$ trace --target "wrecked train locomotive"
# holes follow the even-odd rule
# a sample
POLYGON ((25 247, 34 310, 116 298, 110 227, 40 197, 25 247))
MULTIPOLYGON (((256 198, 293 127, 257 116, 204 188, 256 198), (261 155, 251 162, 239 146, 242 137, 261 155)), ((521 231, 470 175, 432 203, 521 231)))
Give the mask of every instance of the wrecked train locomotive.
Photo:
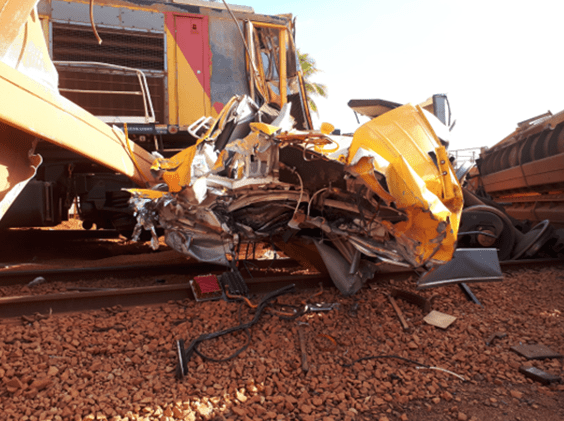
POLYGON ((158 245, 155 227, 164 227, 166 243, 180 252, 200 260, 229 266, 237 257, 239 244, 256 241, 271 242, 290 256, 299 258, 300 253, 318 254, 337 287, 346 295, 355 293, 367 279, 371 279, 380 264, 385 263, 408 267, 429 269, 449 261, 455 249, 459 220, 463 204, 462 192, 444 146, 432 128, 443 123, 419 106, 405 105, 387 112, 360 127, 353 136, 331 136, 332 127, 323 126, 321 131, 300 131, 295 129, 289 103, 279 112, 259 106, 246 96, 233 98, 216 122, 197 143, 169 159, 156 159, 152 169, 163 183, 155 188, 132 190, 140 227, 153 231, 153 244, 158 245))
MULTIPOLYGON (((240 96, 228 101, 216 119, 203 119, 200 127, 191 126, 198 141, 174 155, 157 158, 129 138, 128 127, 138 132, 134 122, 110 125, 61 95, 57 87, 58 74, 49 57, 40 18, 33 1, 2 0, 0 36, 0 91, 14 99, 15 106, 0 102, 1 144, 4 159, 1 163, 0 194, 3 216, 37 170, 49 169, 35 153, 37 145, 54 145, 86 158, 96 189, 87 189, 89 194, 97 193, 94 209, 123 212, 124 207, 107 206, 108 193, 92 168, 105 168, 110 179, 118 173, 146 189, 133 190, 139 225, 154 233, 157 227, 164 228, 167 242, 176 250, 201 260, 231 265, 236 247, 245 242, 270 241, 290 256, 315 255, 344 293, 352 294, 384 263, 426 270, 445 263, 453 257, 463 199, 461 189, 447 155, 446 149, 434 130, 442 124, 420 106, 404 105, 389 111, 360 127, 353 136, 330 136, 331 127, 318 132, 311 129, 293 41, 293 21, 288 17, 274 17, 281 22, 256 22, 252 14, 244 25, 249 51, 236 51, 244 62, 246 78, 240 96)), ((75 186, 76 166, 64 164, 61 171, 44 171, 51 174, 62 174, 64 180, 56 186, 75 186)), ((122 6, 137 3, 126 0, 109 6, 110 14, 118 11, 118 21, 125 24, 131 16, 122 6)), ((67 189, 63 200, 44 202, 50 211, 65 209, 74 190, 67 189)), ((38 190, 50 194, 40 172, 38 190)), ((159 8, 181 8, 178 4, 154 2, 159 8)), ((210 20, 219 13, 211 3, 210 20)), ((80 196, 80 204, 90 203, 87 196, 80 196)))
MULTIPOLYGON (((8 32, 14 14, 21 14, 36 1, 19 2, 6 0, 1 11, 6 23, 0 33, 5 52, 1 50, 2 63, 41 82, 37 89, 52 93, 49 99, 60 110, 52 113, 41 111, 43 92, 28 100, 18 93, 10 98, 22 106, 21 115, 7 118, 17 110, 6 109, 2 117, 3 151, 7 150, 15 126, 30 134, 26 140, 30 144, 37 139, 33 152, 43 158, 33 179, 29 181, 0 222, 0 228, 35 226, 54 226, 67 219, 73 202, 85 227, 115 228, 129 235, 135 224, 124 188, 153 182, 149 169, 154 156, 140 151, 157 152, 163 156, 171 156, 194 143, 234 94, 247 94, 258 102, 281 108, 286 101, 292 101, 299 128, 311 129, 311 120, 304 97, 294 41, 295 25, 291 16, 271 16, 256 14, 251 7, 231 5, 228 10, 221 2, 204 2, 199 0, 157 1, 129 0, 40 0, 32 19, 18 30, 22 33, 13 44, 8 32), (87 125, 66 122, 61 116, 77 106, 83 109, 71 112, 87 125), (129 145, 123 136, 124 124, 127 126, 129 145), (85 111, 99 120, 85 119, 85 111), (100 139, 100 132, 106 133, 105 140, 100 139), (38 78, 39 67, 44 77, 38 78)), ((3 88, 3 98, 7 98, 11 85, 3 88)), ((30 148, 22 146, 24 156, 30 148)), ((3 101, 7 109, 11 102, 3 101)))

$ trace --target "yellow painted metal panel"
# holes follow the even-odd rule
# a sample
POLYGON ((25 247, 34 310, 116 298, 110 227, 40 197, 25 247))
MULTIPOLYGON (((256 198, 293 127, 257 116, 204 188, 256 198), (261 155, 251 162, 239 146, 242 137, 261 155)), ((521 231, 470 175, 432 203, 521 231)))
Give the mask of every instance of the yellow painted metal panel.
POLYGON ((31 12, 38 0, 0 0, 0 59, 2 59, 12 44, 18 37, 22 26, 26 23, 31 12))
POLYGON ((446 261, 451 260, 455 247, 459 223, 463 202, 461 188, 450 163, 446 158, 446 153, 429 124, 422 110, 410 105, 406 105, 386 113, 362 126, 355 132, 347 160, 348 164, 360 165, 353 159, 364 152, 366 156, 373 152, 373 169, 386 177, 388 192, 383 193, 376 177, 364 168, 359 173, 371 189, 385 200, 390 202, 390 195, 398 208, 406 213, 408 217, 407 221, 394 224, 384 221, 401 245, 414 251, 416 258, 415 264, 420 265, 431 259, 446 261), (430 154, 435 154, 438 161, 434 161, 430 154))
POLYGON ((281 107, 285 105, 287 101, 287 65, 286 54, 287 32, 286 28, 279 30, 280 54, 280 82, 279 80, 280 86, 281 107))
POLYGON ((41 157, 33 153, 35 146, 34 138, 30 135, 19 131, 7 125, 0 123, 0 140, 2 140, 2 147, 0 155, 0 220, 2 218, 27 183, 36 173, 36 171, 42 161, 41 157))
POLYGON ((176 45, 176 71, 177 79, 176 83, 178 107, 178 125, 189 125, 202 116, 207 115, 205 111, 211 109, 211 104, 209 98, 207 98, 194 70, 176 45))
MULTIPOLYGON (((141 171, 151 179, 147 180, 137 170, 130 156, 124 134, 119 130, 115 130, 91 114, 65 98, 3 63, 0 63, 0 88, 3 98, 10 98, 10 101, 0 101, 0 120, 13 127, 78 153, 129 177, 141 185, 155 182, 149 170, 154 157, 142 148, 132 142, 131 147, 141 171)), ((0 138, 0 146, 11 139, 0 138)))
POLYGON ((176 56, 177 58, 176 44, 174 38, 174 34, 169 30, 168 26, 165 26, 167 59, 167 64, 168 104, 169 123, 174 125, 179 124, 179 116, 178 99, 177 95, 178 91, 177 84, 177 75, 176 56))

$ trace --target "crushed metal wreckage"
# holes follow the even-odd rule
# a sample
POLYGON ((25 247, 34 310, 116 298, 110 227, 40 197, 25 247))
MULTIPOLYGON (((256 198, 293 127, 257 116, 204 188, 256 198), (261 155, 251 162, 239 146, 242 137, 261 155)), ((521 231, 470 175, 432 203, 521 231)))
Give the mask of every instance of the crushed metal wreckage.
MULTIPOLYGON (((232 266, 243 243, 269 242, 289 256, 328 273, 343 293, 352 294, 383 265, 392 264, 430 272, 453 261, 456 270, 464 261, 466 254, 454 255, 463 204, 463 192, 452 168, 441 133, 451 125, 439 120, 433 97, 432 114, 423 106, 404 105, 378 100, 360 100, 357 109, 374 119, 358 128, 354 136, 334 136, 331 125, 324 125, 320 131, 313 131, 294 38, 295 29, 292 16, 259 17, 245 22, 244 47, 226 49, 236 54, 239 71, 227 78, 235 83, 226 92, 247 93, 251 96, 235 97, 224 106, 224 96, 213 107, 213 116, 223 106, 216 119, 207 116, 192 122, 192 91, 176 90, 168 113, 182 113, 182 119, 159 122, 168 124, 167 134, 177 136, 180 127, 186 130, 185 145, 199 138, 195 145, 168 159, 156 157, 131 140, 148 141, 143 134, 128 136, 127 122, 112 115, 113 127, 85 109, 61 95, 57 86, 58 74, 50 56, 35 1, 0 0, 7 8, 0 30, 0 90, 14 101, 0 102, 0 183, 0 218, 6 226, 51 226, 65 219, 75 196, 86 226, 113 227, 128 232, 133 223, 120 188, 137 184, 146 188, 133 191, 132 203, 137 213, 136 235, 144 229, 153 233, 153 247, 158 247, 157 233, 164 229, 166 242, 173 248, 198 260, 232 266), (59 170, 36 172, 40 179, 31 180, 42 158, 35 149, 36 143, 57 162, 59 170), (15 213, 20 206, 30 218, 2 218, 9 208, 15 213), (71 162, 60 163, 58 147, 75 153, 71 162), (97 177, 112 181, 98 189, 97 177), (48 172, 57 178, 41 178, 48 172)), ((131 119, 130 129, 155 131, 145 108, 146 121, 140 126, 131 119)), ((163 81, 165 86, 191 85, 169 73, 163 81)), ((454 272, 450 270, 425 284, 438 285, 454 272)), ((468 224, 463 235, 470 238, 476 230, 476 224, 468 224)), ((480 231, 478 240, 493 238, 497 233, 480 231)), ((167 153, 172 150, 155 141, 154 150, 167 153)), ((158 7, 153 18, 165 19, 158 7)), ((91 89, 75 89, 75 93, 92 93, 91 89)))
POLYGON ((291 257, 305 250, 319 255, 336 286, 346 295, 355 294, 383 263, 426 270, 448 262, 454 253, 463 201, 462 191, 448 157, 445 145, 436 135, 433 126, 442 124, 436 117, 419 106, 405 105, 385 113, 363 125, 351 136, 332 136, 333 127, 324 123, 320 131, 294 131, 289 102, 279 112, 267 106, 259 107, 247 96, 236 96, 226 106, 215 122, 197 143, 169 159, 157 158, 151 169, 162 182, 153 189, 132 189, 132 201, 138 218, 137 235, 143 228, 153 233, 152 246, 158 247, 157 228, 164 228, 166 244, 177 251, 201 261, 229 266, 237 257, 237 248, 243 242, 271 242, 291 257))

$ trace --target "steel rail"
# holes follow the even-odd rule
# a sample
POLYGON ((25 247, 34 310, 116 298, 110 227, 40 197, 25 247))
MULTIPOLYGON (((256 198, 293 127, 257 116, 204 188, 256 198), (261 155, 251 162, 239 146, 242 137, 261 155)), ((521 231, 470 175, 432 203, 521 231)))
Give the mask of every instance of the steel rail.
MULTIPOLYGON (((194 299, 189 283, 144 287, 103 289, 96 291, 74 292, 57 293, 53 294, 6 297, 0 298, 0 318, 8 318, 37 315, 39 313, 42 317, 52 314, 68 312, 78 312, 116 306, 128 307, 161 303, 172 301, 181 301, 187 299, 194 299)), ((301 276, 281 276, 275 277, 253 278, 246 280, 249 290, 253 293, 262 293, 274 290, 290 284, 295 284, 298 289, 309 289, 314 288, 321 282, 325 285, 331 284, 328 276, 321 274, 301 276)))
MULTIPOLYGON (((79 292, 70 292, 51 294, 8 297, 0 298, 0 318, 8 318, 39 314, 43 315, 55 313, 84 311, 116 306, 126 307, 152 304, 189 299, 194 299, 189 283, 181 283, 172 285, 149 286, 130 288, 111 288, 79 292)), ((319 273, 312 275, 293 275, 249 278, 246 282, 251 293, 255 294, 268 292, 294 283, 299 290, 306 290, 315 288, 321 283, 325 288, 333 285, 328 275, 319 273)), ((564 265, 560 259, 533 259, 527 260, 502 262, 501 266, 506 271, 517 269, 564 265)), ((380 272, 369 283, 385 282, 391 280, 404 280, 414 275, 413 271, 400 270, 393 272, 380 272)), ((169 265, 170 269, 205 267, 209 269, 210 265, 194 264, 190 265, 169 265)), ((138 266, 120 267, 127 274, 127 268, 141 268, 138 266)), ((141 270, 146 276, 148 267, 142 267, 141 270)), ((89 268, 94 273, 101 268, 89 268)), ((158 267, 161 271, 166 265, 158 267)), ((73 269, 73 273, 80 273, 73 269)), ((266 261, 260 265, 266 265, 266 261)), ((291 263, 285 260, 285 264, 291 263)), ((113 268, 103 268, 109 270, 113 268)))
MULTIPOLYGON (((94 279, 109 277, 119 277, 125 279, 129 279, 179 273, 189 275, 194 275, 206 272, 224 272, 227 268, 219 265, 190 261, 178 263, 165 262, 157 263, 113 266, 61 268, 48 269, 44 268, 27 270, 23 269, 0 269, 0 286, 23 285, 40 276, 49 281, 60 281, 94 279)), ((289 259, 278 259, 276 260, 249 260, 247 267, 251 272, 269 269, 279 269, 300 268, 296 261, 289 259)), ((244 276, 247 272, 247 268, 240 268, 244 276)))

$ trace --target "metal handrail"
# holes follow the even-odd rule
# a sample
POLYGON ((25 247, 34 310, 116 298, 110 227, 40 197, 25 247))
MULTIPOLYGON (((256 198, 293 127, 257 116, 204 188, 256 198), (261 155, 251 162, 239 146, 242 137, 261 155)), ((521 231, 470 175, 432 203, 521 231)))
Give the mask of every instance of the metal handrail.
POLYGON ((141 70, 133 68, 100 62, 80 61, 54 61, 54 64, 73 67, 94 66, 104 67, 121 70, 125 72, 131 72, 136 74, 142 91, 118 91, 96 90, 87 90, 64 88, 58 90, 66 92, 93 93, 110 94, 142 95, 145 113, 145 123, 154 123, 156 120, 153 106, 145 74, 141 70))
POLYGON ((474 148, 466 148, 453 150, 449 150, 449 153, 454 156, 456 160, 459 164, 463 161, 467 161, 474 162, 479 158, 482 148, 476 147, 474 148))

